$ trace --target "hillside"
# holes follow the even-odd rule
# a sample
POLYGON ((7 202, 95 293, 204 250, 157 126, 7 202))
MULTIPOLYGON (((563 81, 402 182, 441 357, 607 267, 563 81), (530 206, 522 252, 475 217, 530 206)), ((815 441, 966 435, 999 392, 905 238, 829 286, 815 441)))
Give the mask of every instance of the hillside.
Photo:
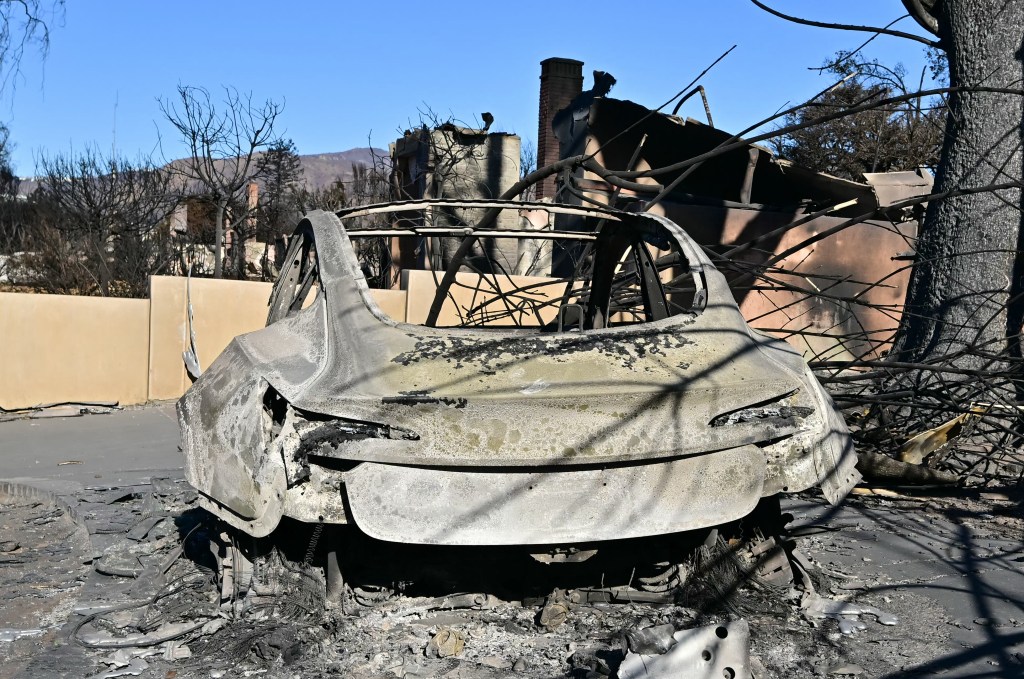
POLYGON ((300 155, 305 183, 308 188, 319 188, 329 184, 339 177, 345 180, 352 179, 352 164, 361 164, 369 167, 373 165, 373 155, 387 157, 387 152, 380 149, 362 148, 357 148, 344 151, 319 154, 300 155))
MULTIPOLYGON (((348 181, 352 178, 352 167, 354 163, 372 167, 374 153, 379 157, 387 157, 387 151, 365 147, 327 153, 300 155, 300 159, 305 183, 308 188, 313 189, 329 185, 338 177, 348 181)), ((38 177, 21 178, 18 194, 29 195, 38 187, 38 177)), ((169 164, 181 166, 182 160, 174 160, 169 164)))

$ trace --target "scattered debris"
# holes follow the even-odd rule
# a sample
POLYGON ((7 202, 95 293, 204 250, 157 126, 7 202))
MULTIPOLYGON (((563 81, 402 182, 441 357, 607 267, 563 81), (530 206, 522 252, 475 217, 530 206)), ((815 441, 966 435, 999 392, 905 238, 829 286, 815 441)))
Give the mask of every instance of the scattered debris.
POLYGON ((569 614, 569 603, 567 598, 563 592, 556 588, 548 598, 538 617, 538 622, 541 626, 550 630, 558 627, 567 621, 569 614))
POLYGON ((893 626, 899 623, 898 617, 871 606, 849 602, 829 599, 812 592, 806 592, 801 601, 801 611, 808 619, 815 620, 830 618, 838 621, 841 633, 848 636, 866 628, 866 624, 860 620, 860 616, 867 615, 874 616, 879 624, 893 626))
POLYGON ((139 676, 149 668, 149 663, 140 658, 134 658, 126 665, 92 675, 89 679, 113 679, 117 677, 128 676, 139 676))
MULTIPOLYGON (((247 675, 283 670, 281 676, 333 674, 361 679, 391 675, 492 679, 509 674, 539 679, 558 676, 616 676, 627 657, 645 657, 647 674, 684 656, 675 634, 747 622, 752 632, 748 670, 754 677, 809 676, 860 665, 872 677, 905 656, 915 658, 948 642, 932 636, 949 626, 910 592, 894 591, 886 578, 887 595, 871 595, 872 569, 885 568, 874 553, 860 552, 861 526, 845 517, 830 531, 800 526, 801 550, 792 549, 792 535, 773 531, 765 520, 744 539, 728 525, 680 550, 690 557, 642 556, 651 545, 627 543, 637 570, 627 566, 624 579, 634 585, 599 585, 602 572, 613 582, 615 569, 606 548, 576 563, 542 563, 532 557, 537 548, 523 547, 518 561, 508 549, 489 562, 467 560, 480 549, 431 557, 439 548, 398 547, 352 540, 345 543, 369 562, 362 571, 340 558, 342 570, 350 575, 334 608, 323 605, 327 586, 321 569, 311 566, 335 539, 326 528, 317 536, 300 524, 288 524, 292 541, 232 541, 230 530, 197 506, 195 493, 180 481, 156 480, 147 485, 90 488, 76 495, 72 509, 92 531, 94 563, 72 586, 77 601, 64 604, 71 621, 58 633, 61 617, 45 624, 23 625, 8 617, 0 622, 6 630, 41 629, 44 635, 0 643, 0 656, 20 644, 36 649, 51 639, 103 644, 98 649, 74 645, 62 649, 62 661, 83 677, 123 669, 139 658, 149 664, 144 676, 207 677, 214 673, 247 675), (94 568, 104 554, 134 554, 144 567, 138 576, 104 575, 94 568), (791 560, 795 580, 770 582, 761 576, 757 557, 780 553, 791 560), (567 619, 552 630, 539 625, 540 614, 550 600, 563 603, 567 619), (831 651, 847 625, 866 627, 842 654, 831 651), (900 614, 898 629, 871 623, 889 609, 900 614), (848 553, 860 569, 853 573, 833 564, 837 553, 848 553), (646 592, 640 586, 660 586, 673 582, 668 592, 646 592), (802 593, 813 583, 820 599, 802 593), (547 577, 555 584, 536 592, 547 577), (588 585, 587 570, 597 583, 588 585)), ((994 515, 977 539, 1019 570, 1020 546, 1005 538, 1004 532, 1019 533, 1019 526, 994 515)), ((899 497, 861 496, 853 504, 866 503, 913 527, 917 514, 904 511, 899 497)), ((39 531, 61 527, 61 522, 38 525, 20 519, 45 517, 53 509, 26 498, 18 524, 39 531)), ((960 492, 953 498, 914 502, 930 517, 934 507, 949 507, 951 513, 977 509, 960 492)), ((990 620, 972 615, 961 623, 978 630, 1017 624, 998 612, 990 620)), ((54 676, 41 659, 23 675, 30 677, 54 676)), ((992 502, 1015 508, 1017 500, 989 493, 992 502)), ((21 551, 33 548, 31 539, 11 534, 21 551)), ((26 585, 15 582, 16 602, 26 601, 26 585)), ((928 527, 928 540, 940 537, 939 527, 928 527)))
POLYGON ((87 534, 80 515, 54 494, 17 482, 0 480, 0 534, 5 538, 0 544, 0 678, 22 677, 22 671, 31 658, 59 638, 59 629, 79 593, 80 579, 88 572, 85 564, 91 551, 87 534))
MULTIPOLYGON (((928 457, 957 439, 964 431, 966 426, 977 416, 975 412, 965 412, 936 427, 922 432, 909 439, 901 447, 897 458, 902 462, 920 466, 928 457)), ((979 413, 983 413, 983 409, 978 409, 979 413)))
POLYGON ((0 422, 19 419, 40 419, 60 417, 76 417, 88 414, 106 414, 120 408, 118 402, 114 401, 106 402, 78 402, 71 401, 42 404, 18 408, 7 409, 0 406, 0 422))
POLYGON ((45 630, 41 629, 18 629, 0 628, 0 642, 11 642, 19 639, 36 637, 44 635, 45 630))
POLYGON ((936 470, 913 463, 898 460, 883 454, 866 451, 858 451, 858 457, 857 468, 864 477, 869 480, 913 484, 927 484, 950 485, 959 483, 961 479, 958 475, 946 471, 936 470))
POLYGON ((627 647, 630 652, 641 655, 660 655, 669 650, 677 641, 674 636, 676 629, 671 623, 663 625, 636 630, 629 630, 626 634, 627 647))
MULTIPOLYGON (((663 642, 666 648, 658 653, 654 653, 629 650, 618 669, 618 679, 638 679, 644 677, 655 679, 670 679, 681 677, 696 679, 744 679, 749 676, 749 627, 745 619, 732 622, 680 630, 671 635, 672 643, 663 642)), ((644 651, 660 649, 660 644, 643 644, 644 651)), ((664 633, 660 631, 651 636, 660 637, 664 633)))
POLYGON ((427 657, 443 658, 457 656, 461 654, 465 645, 465 638, 457 631, 447 628, 442 628, 432 637, 425 650, 427 657))

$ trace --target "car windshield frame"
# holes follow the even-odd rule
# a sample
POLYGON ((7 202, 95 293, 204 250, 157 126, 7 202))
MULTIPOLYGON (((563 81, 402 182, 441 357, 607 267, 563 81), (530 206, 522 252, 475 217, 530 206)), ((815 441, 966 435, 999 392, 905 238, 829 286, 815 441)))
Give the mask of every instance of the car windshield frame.
MULTIPOLYGON (((342 256, 356 272, 363 302, 373 314, 385 322, 450 331, 491 331, 543 333, 611 330, 642 325, 679 315, 697 316, 706 308, 709 292, 704 270, 713 268, 698 245, 673 222, 655 215, 599 208, 507 201, 429 201, 408 201, 352 208, 334 213, 341 225, 342 256), (383 315, 368 291, 383 288, 359 261, 358 252, 362 240, 399 238, 454 242, 447 267, 436 270, 426 258, 426 267, 407 269, 431 272, 435 293, 425 322, 400 321, 383 315), (467 256, 473 246, 498 239, 547 244, 549 261, 552 248, 567 252, 571 243, 577 255, 570 272, 536 277, 511 273, 499 267, 478 269, 467 256), (438 208, 464 208, 489 210, 479 224, 492 223, 502 210, 538 211, 550 214, 547 228, 501 228, 463 224, 439 226, 409 216, 438 208), (456 323, 444 322, 442 308, 455 301, 452 290, 461 288, 480 294, 482 302, 462 309, 468 318, 456 323), (528 314, 517 307, 497 323, 485 307, 508 306, 506 299, 512 295, 530 309, 528 314), (564 216, 575 218, 574 229, 560 228, 557 220, 564 216), (614 296, 634 300, 633 308, 611 303, 614 296), (561 289, 559 302, 539 289, 556 290, 561 289), (589 274, 582 274, 580 264, 585 261, 591 266, 589 274), (479 285, 466 284, 463 279, 475 277, 479 285), (381 218, 393 220, 382 226, 381 218)), ((304 221, 295 232, 272 296, 268 324, 306 307, 311 289, 320 293, 317 245, 308 221, 304 221)))

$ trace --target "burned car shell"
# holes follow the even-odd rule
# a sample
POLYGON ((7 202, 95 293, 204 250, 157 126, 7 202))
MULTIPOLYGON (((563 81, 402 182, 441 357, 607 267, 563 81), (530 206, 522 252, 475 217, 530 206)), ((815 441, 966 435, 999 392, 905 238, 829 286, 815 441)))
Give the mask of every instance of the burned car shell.
MULTIPOLYGON (((577 543, 678 532, 716 525, 747 515, 763 497, 820 485, 829 501, 838 502, 858 480, 852 444, 841 417, 798 353, 783 342, 752 332, 740 314, 725 279, 679 226, 656 215, 606 212, 604 219, 663 227, 674 238, 707 294, 700 310, 639 324, 574 332, 526 333, 521 330, 434 328, 397 322, 383 314, 372 299, 343 224, 346 213, 311 212, 300 225, 315 242, 321 289, 308 307, 234 340, 178 402, 187 480, 200 492, 201 504, 231 525, 258 538, 272 532, 284 515, 306 522, 353 523, 370 536, 394 542, 464 545, 577 543)), ((555 213, 569 208, 542 206, 555 213)))

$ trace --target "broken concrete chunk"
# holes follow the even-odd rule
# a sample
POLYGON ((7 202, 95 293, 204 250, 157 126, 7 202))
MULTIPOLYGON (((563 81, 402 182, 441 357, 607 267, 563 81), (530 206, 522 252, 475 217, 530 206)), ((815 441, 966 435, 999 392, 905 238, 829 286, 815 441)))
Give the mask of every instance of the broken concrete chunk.
POLYGON ((465 643, 465 639, 462 634, 449 628, 441 628, 428 643, 424 653, 429 657, 441 658, 457 656, 462 653, 465 643))

